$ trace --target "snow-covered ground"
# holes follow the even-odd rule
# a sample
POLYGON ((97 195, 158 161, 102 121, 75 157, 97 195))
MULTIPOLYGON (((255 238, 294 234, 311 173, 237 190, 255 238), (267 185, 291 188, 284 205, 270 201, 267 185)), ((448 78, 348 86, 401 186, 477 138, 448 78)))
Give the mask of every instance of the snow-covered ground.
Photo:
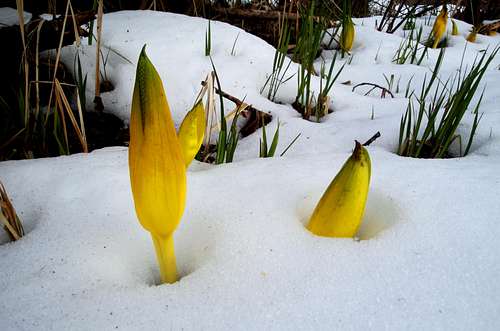
MULTIPOLYGON (((17 10, 13 8, 7 7, 0 7, 0 27, 6 27, 15 25, 19 25, 19 15, 17 10)), ((25 24, 29 22, 32 16, 30 13, 24 12, 23 11, 23 16, 24 22, 25 24)))
MULTIPOLYGON (((0 318, 2 330, 215 329, 378 329, 498 330, 500 326, 500 232, 500 196, 500 56, 493 60, 483 80, 486 90, 480 110, 484 114, 469 156, 462 158, 435 160, 404 158, 395 155, 401 116, 408 102, 403 93, 395 93, 395 99, 364 96, 363 90, 351 91, 354 85, 363 81, 385 85, 383 74, 400 79, 401 91, 413 75, 413 88, 417 89, 437 58, 438 50, 432 50, 422 66, 392 64, 391 60, 402 39, 403 30, 392 35, 374 31, 375 18, 356 19, 356 38, 352 58, 331 91, 331 106, 335 111, 319 123, 306 121, 289 105, 295 98, 296 78, 284 85, 277 97, 282 104, 273 103, 259 93, 271 69, 275 49, 260 39, 224 23, 212 22, 212 55, 224 90, 274 115, 267 132, 274 132, 277 121, 281 121, 279 152, 298 134, 302 135, 283 158, 258 159, 260 130, 239 142, 235 163, 215 166, 193 162, 188 172, 188 193, 186 211, 175 236, 177 262, 182 278, 175 284, 157 286, 159 274, 150 237, 137 222, 130 190, 126 148, 116 147, 65 157, 0 163, 0 175, 29 233, 19 242, 7 243, 6 235, 0 233, 0 318), (372 178, 367 207, 358 240, 315 237, 303 227, 321 195, 352 150, 355 139, 364 141, 378 131, 383 135, 368 148, 372 159, 372 178), (239 33, 234 56, 230 52, 239 33)), ((128 120, 136 62, 142 45, 147 43, 147 53, 161 75, 177 127, 190 107, 211 65, 203 50, 207 20, 159 12, 137 11, 105 15, 103 33, 104 46, 112 49, 105 70, 116 89, 102 95, 105 108, 128 120)), ((451 36, 440 75, 444 79, 458 70, 470 25, 458 21, 460 36, 451 36)), ((492 48, 500 42, 500 37, 479 36, 476 44, 467 44, 465 63, 472 63, 479 51, 492 48)), ((88 75, 88 96, 92 95, 95 49, 84 42, 78 51, 88 75)), ((65 47, 62 61, 72 67, 76 46, 65 47)), ((468 113, 458 131, 467 139, 473 117, 468 113)), ((332 51, 324 51, 325 60, 332 59, 332 51)))

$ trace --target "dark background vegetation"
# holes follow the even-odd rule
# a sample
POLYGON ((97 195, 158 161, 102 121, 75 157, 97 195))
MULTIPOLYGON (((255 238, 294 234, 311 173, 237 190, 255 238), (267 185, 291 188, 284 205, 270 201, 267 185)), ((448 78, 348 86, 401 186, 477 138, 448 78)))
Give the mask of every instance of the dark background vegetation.
MULTIPOLYGON (((191 15, 195 15, 202 16, 218 14, 220 11, 214 11, 214 8, 224 8, 235 7, 261 9, 271 9, 282 8, 285 3, 297 2, 304 3, 311 0, 305 0, 287 1, 283 0, 275 1, 231 1, 217 0, 213 1, 203 0, 104 0, 104 12, 110 12, 124 10, 136 10, 153 9, 191 15)), ((486 19, 494 19, 500 17, 500 1, 496 0, 453 0, 445 2, 453 5, 457 4, 466 8, 458 15, 465 21, 471 23, 486 19)), ((40 14, 46 13, 53 14, 63 14, 66 6, 66 0, 25 0, 24 3, 25 10, 31 13, 36 17, 40 14)), ((359 17, 369 15, 369 4, 379 4, 388 3, 390 0, 352 0, 352 12, 355 17, 359 17)), ((95 1, 89 0, 73 0, 72 3, 74 9, 78 11, 85 11, 92 10, 95 1)), ((414 4, 425 5, 438 5, 444 2, 440 0, 396 0, 395 3, 403 3, 409 6, 414 4)), ((16 0, 0 0, 0 7, 9 7, 16 8, 16 0)), ((339 8, 343 5, 341 0, 324 0, 318 2, 331 3, 335 3, 339 8)))

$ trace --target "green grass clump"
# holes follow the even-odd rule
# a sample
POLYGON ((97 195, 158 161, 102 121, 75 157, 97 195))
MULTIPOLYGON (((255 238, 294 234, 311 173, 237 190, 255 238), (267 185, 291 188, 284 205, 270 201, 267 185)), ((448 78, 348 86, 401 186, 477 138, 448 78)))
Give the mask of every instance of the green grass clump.
POLYGON ((401 120, 400 127, 398 150, 398 155, 420 158, 443 158, 452 156, 449 150, 452 143, 456 140, 460 143, 460 155, 464 156, 468 154, 481 118, 479 111, 483 93, 473 109, 474 118, 468 140, 465 149, 462 154, 462 138, 456 131, 472 100, 487 68, 500 49, 500 47, 496 47, 488 57, 485 50, 478 61, 477 57, 469 71, 461 65, 457 74, 445 82, 440 82, 437 75, 444 56, 444 49, 441 50, 430 80, 424 79, 420 96, 413 96, 409 99, 407 108, 401 120), (424 124, 424 117, 428 120, 424 124), (435 93, 430 93, 433 88, 435 93), (416 99, 416 106, 413 100, 416 99))
POLYGON ((428 49, 427 45, 421 45, 422 31, 422 27, 420 27, 418 32, 414 33, 415 30, 411 30, 407 38, 402 41, 399 46, 392 60, 393 63, 400 64, 413 64, 420 65, 427 54, 428 49))
POLYGON ((279 120, 277 126, 277 127, 275 132, 270 146, 268 148, 268 143, 267 138, 266 131, 264 123, 262 123, 262 139, 260 139, 260 142, 259 157, 263 158, 272 157, 274 156, 278 144, 279 136, 279 131, 280 125, 279 120))
POLYGON ((231 56, 236 56, 236 45, 240 34, 239 31, 233 43, 233 45, 231 51, 231 56))
POLYGON ((316 74, 314 68, 314 61, 317 57, 325 31, 324 26, 321 22, 314 22, 314 8, 315 4, 314 0, 308 8, 302 8, 301 13, 301 20, 300 29, 297 41, 297 45, 294 51, 293 58, 301 64, 298 70, 297 77, 297 93, 295 102, 295 106, 305 119, 309 119, 310 116, 314 114, 313 108, 316 102, 314 94, 311 90, 311 77, 316 74))
POLYGON ((415 29, 416 17, 412 14, 408 16, 408 18, 403 27, 403 30, 413 30, 415 29))
POLYGON ((297 41, 297 45, 294 51, 293 58, 302 64, 298 69, 297 94, 295 102, 295 106, 306 120, 314 113, 313 109, 315 102, 314 94, 311 90, 311 77, 315 75, 314 68, 314 61, 317 57, 325 31, 323 22, 315 22, 314 17, 314 0, 309 7, 301 9, 301 20, 300 29, 297 41))
POLYGON ((334 68, 337 56, 336 52, 327 72, 324 63, 321 65, 320 74, 321 79, 320 82, 320 90, 314 111, 314 115, 318 121, 324 115, 328 114, 329 108, 329 98, 328 94, 332 88, 335 81, 336 81, 346 64, 346 62, 333 76, 333 68, 334 68))
MULTIPOLYGON (((229 163, 233 161, 234 155, 239 139, 239 133, 237 123, 240 113, 244 110, 241 106, 235 110, 235 114, 229 127, 224 113, 224 104, 222 95, 220 92, 219 97, 221 110, 220 111, 220 129, 216 146, 215 164, 229 163)), ((222 91, 220 81, 212 59, 210 58, 212 65, 215 78, 219 91, 222 91)))
MULTIPOLYGON (((278 121, 277 127, 270 145, 268 143, 265 124, 263 119, 262 124, 262 137, 260 140, 259 153, 259 157, 264 158, 272 157, 275 155, 279 139, 280 122, 278 121)), ((288 145, 279 156, 283 156, 298 139, 301 134, 299 133, 288 145)))
POLYGON ((300 12, 301 22, 296 46, 293 56, 294 60, 301 63, 297 75, 297 93, 295 101, 293 105, 296 110, 301 113, 303 118, 309 120, 312 116, 319 122, 321 118, 329 112, 329 101, 328 94, 343 68, 343 67, 334 75, 333 70, 336 59, 336 54, 328 68, 323 64, 321 67, 319 74, 315 71, 314 64, 315 59, 321 55, 321 43, 326 32, 327 18, 322 16, 314 16, 315 10, 315 4, 313 0, 308 8, 302 7, 300 12), (312 76, 320 76, 320 91, 315 95, 311 88, 312 76))
POLYGON ((261 89, 260 93, 262 94, 267 91, 266 95, 268 99, 274 102, 278 91, 282 84, 283 84, 292 78, 293 74, 287 77, 285 77, 289 69, 292 62, 287 56, 288 49, 290 42, 290 35, 291 35, 289 27, 285 19, 284 18, 280 30, 278 44, 274 55, 272 72, 261 89), (285 67, 285 62, 287 63, 285 67))

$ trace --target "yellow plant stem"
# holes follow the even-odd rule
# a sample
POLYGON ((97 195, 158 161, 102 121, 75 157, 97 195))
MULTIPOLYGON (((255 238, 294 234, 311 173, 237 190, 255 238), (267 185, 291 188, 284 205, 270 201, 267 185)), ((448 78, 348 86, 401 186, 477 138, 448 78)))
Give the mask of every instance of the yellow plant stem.
POLYGON ((176 259, 175 257, 173 233, 169 236, 165 237, 156 235, 151 233, 152 238, 156 252, 158 262, 160 267, 161 283, 173 283, 177 281, 176 259))

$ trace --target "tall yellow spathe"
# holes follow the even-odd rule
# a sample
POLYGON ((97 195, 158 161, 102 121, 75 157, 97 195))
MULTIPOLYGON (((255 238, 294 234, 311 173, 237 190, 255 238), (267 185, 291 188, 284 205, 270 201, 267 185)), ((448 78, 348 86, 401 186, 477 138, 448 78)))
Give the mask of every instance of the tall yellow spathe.
POLYGON ((162 82, 157 72, 145 53, 144 46, 138 60, 132 103, 130 122, 129 168, 132 192, 137 216, 142 226, 151 233, 158 259, 162 283, 174 283, 177 279, 176 265, 174 250, 173 233, 180 221, 185 207, 186 187, 186 170, 185 161, 170 113, 162 82))
POLYGON ((437 16, 432 29, 431 34, 431 35, 433 42, 432 48, 436 48, 439 43, 439 42, 446 31, 448 16, 447 10, 447 6, 443 4, 443 7, 438 16, 437 16))

